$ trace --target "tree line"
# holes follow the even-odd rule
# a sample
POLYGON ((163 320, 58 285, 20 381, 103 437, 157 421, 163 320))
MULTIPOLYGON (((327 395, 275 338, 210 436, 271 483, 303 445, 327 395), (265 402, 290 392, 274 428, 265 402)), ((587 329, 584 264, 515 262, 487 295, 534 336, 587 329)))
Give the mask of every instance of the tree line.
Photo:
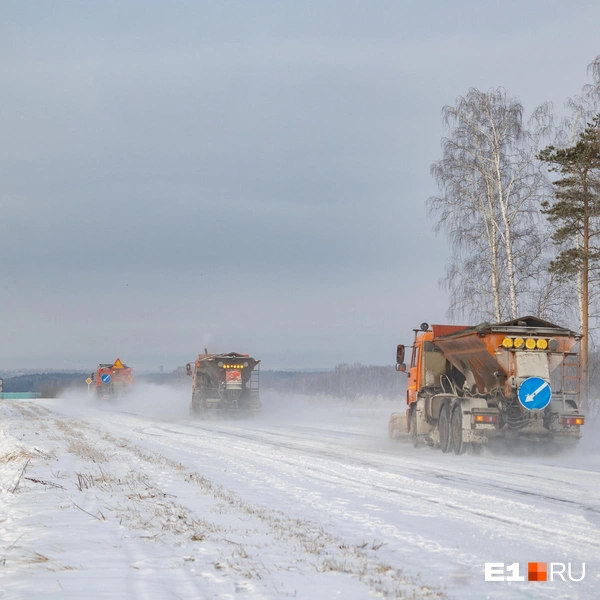
MULTIPOLYGON (((360 397, 378 397, 397 400, 405 396, 406 378, 399 375, 393 366, 368 366, 356 363, 351 365, 347 364, 339 364, 334 369, 325 371, 277 371, 263 370, 260 375, 260 386, 262 391, 273 390, 282 394, 323 395, 346 400, 355 400, 360 397)), ((4 392, 38 392, 45 398, 58 397, 68 390, 86 392, 88 386, 85 382, 86 374, 53 372, 21 375, 4 379, 4 392)), ((165 385, 173 387, 191 387, 192 379, 186 376, 185 367, 179 367, 172 371, 163 373, 145 374, 136 377, 137 382, 155 385, 165 385)))
POLYGON ((36 392, 41 394, 45 398, 53 398, 58 396, 68 388, 78 388, 85 389, 87 386, 84 380, 86 376, 80 373, 70 373, 52 372, 50 373, 34 373, 26 374, 5 378, 3 380, 3 391, 9 393, 23 393, 36 392))
POLYGON ((527 120, 522 102, 503 88, 482 91, 472 88, 453 105, 442 108, 443 123, 448 133, 441 142, 441 158, 433 163, 430 169, 440 192, 428 200, 428 209, 435 222, 435 229, 447 236, 452 251, 442 286, 449 294, 448 317, 461 320, 501 322, 530 314, 574 328, 583 335, 580 343, 582 406, 587 410, 589 378, 600 370, 597 365, 590 366, 590 358, 597 359, 594 336, 600 314, 600 54, 588 66, 589 82, 583 85, 580 93, 566 100, 564 116, 560 119, 549 101, 535 108, 527 120))
POLYGON ((312 396, 319 395, 324 395, 345 400, 353 401, 361 397, 373 398, 378 397, 395 400, 403 398, 406 390, 406 378, 400 375, 393 366, 369 366, 358 363, 351 364, 343 363, 337 365, 333 370, 313 372, 291 371, 261 371, 261 390, 271 389, 283 394, 296 394, 312 396))

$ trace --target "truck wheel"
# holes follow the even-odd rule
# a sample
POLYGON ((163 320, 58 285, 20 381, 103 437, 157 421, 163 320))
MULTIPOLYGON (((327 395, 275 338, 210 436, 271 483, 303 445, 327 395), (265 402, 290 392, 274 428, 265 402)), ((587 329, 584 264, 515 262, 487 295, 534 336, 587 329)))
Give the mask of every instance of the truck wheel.
POLYGON ((205 405, 203 401, 202 401, 197 405, 196 410, 196 414, 200 419, 204 419, 206 416, 206 409, 205 405))
POLYGON ((418 436, 417 431, 417 419, 416 410, 414 408, 410 414, 410 435, 413 447, 418 449, 421 445, 421 442, 418 436))
POLYGON ((448 405, 444 404, 441 409, 438 420, 439 439, 440 447, 443 453, 447 453, 451 451, 452 447, 451 432, 450 422, 448 405))
POLYGON ((203 399, 201 393, 194 393, 192 399, 190 406, 190 415, 195 416, 202 419, 205 415, 205 407, 203 399))
POLYGON ((463 440, 463 418, 461 406, 457 406, 454 410, 452 416, 451 424, 452 444, 454 452, 457 455, 463 454, 467 450, 467 445, 463 440))

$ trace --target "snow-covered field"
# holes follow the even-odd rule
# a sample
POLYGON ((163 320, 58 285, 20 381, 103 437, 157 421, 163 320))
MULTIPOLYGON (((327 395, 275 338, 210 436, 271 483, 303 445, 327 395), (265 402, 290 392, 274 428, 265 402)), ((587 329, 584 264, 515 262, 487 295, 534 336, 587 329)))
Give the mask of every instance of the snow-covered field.
POLYGON ((600 447, 591 428, 575 453, 557 457, 510 455, 455 456, 387 440, 387 419, 393 407, 381 402, 370 406, 267 396, 263 413, 253 420, 193 420, 187 417, 188 393, 143 386, 131 397, 110 405, 76 397, 54 400, 0 402, 0 598, 112 599, 213 598, 437 598, 480 599, 484 598, 589 599, 600 598, 600 447), (521 563, 521 573, 532 562, 573 562, 577 577, 584 561, 587 575, 582 582, 484 582, 484 562, 521 563))

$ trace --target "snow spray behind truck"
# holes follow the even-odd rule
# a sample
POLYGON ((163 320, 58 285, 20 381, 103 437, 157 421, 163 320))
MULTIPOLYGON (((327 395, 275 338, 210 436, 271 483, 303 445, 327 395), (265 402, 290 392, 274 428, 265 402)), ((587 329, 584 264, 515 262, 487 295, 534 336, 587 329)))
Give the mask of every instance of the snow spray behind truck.
POLYGON ((224 354, 209 354, 205 348, 205 354, 199 354, 197 359, 193 365, 188 362, 186 369, 188 375, 193 376, 192 399, 190 406, 190 414, 203 417, 209 414, 241 414, 259 411, 261 406, 259 395, 259 365, 260 361, 245 354, 231 352, 224 354))
POLYGON ((112 363, 103 363, 99 364, 96 373, 90 376, 95 386, 95 396, 106 399, 119 395, 135 382, 132 376, 132 369, 126 365, 118 358, 112 363))
MULTIPOLYGON (((390 437, 400 437, 403 430, 409 434, 415 447, 420 445, 439 446, 442 451, 461 454, 468 449, 476 452, 492 439, 501 439, 507 442, 522 440, 543 444, 547 443, 552 447, 577 444, 585 418, 579 412, 580 371, 578 354, 574 349, 581 338, 579 334, 535 317, 530 316, 498 324, 484 323, 475 327, 421 324, 421 330, 416 330, 408 372, 407 405, 406 414, 392 413, 389 423, 390 437)), ((407 366, 404 362, 405 346, 398 345, 396 371, 407 371, 407 366)))

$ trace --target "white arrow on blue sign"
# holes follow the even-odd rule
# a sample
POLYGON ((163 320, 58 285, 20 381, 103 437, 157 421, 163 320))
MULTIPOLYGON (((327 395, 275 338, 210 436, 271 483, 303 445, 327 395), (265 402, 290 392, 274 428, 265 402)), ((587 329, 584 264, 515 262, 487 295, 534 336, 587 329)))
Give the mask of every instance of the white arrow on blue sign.
POLYGON ((111 375, 109 374, 103 374, 101 377, 102 383, 107 384, 109 384, 111 380, 111 375))
POLYGON ((531 377, 523 381, 518 392, 518 397, 521 404, 528 410, 543 410, 550 402, 552 393, 549 383, 538 377, 531 377))

